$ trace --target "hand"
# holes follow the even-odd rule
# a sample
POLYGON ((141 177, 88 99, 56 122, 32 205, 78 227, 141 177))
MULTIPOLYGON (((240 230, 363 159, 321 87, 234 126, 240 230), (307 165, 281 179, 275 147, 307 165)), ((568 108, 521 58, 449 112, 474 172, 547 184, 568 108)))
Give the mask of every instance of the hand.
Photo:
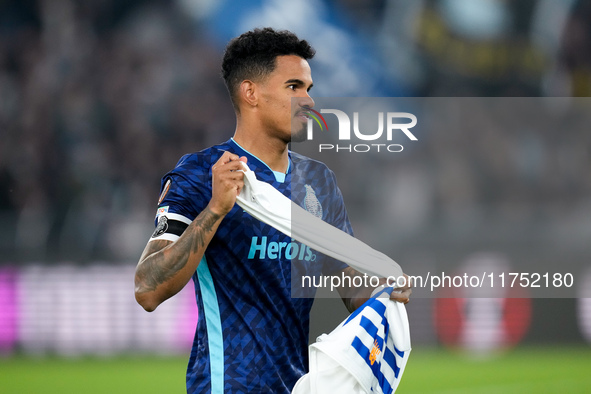
POLYGON ((410 296, 412 292, 412 280, 405 274, 403 274, 405 278, 404 286, 396 288, 393 290, 390 296, 390 300, 401 302, 407 304, 410 300, 410 296))
POLYGON ((209 208, 215 213, 224 216, 232 209, 241 190, 244 185, 243 177, 244 173, 238 170, 243 170, 242 162, 247 163, 246 157, 241 157, 226 151, 212 167, 212 197, 209 204, 209 208))

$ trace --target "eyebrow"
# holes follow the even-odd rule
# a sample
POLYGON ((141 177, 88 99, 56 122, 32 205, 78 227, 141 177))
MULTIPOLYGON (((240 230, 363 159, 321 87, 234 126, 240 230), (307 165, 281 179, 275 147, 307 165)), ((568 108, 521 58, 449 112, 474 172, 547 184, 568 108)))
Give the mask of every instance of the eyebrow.
MULTIPOLYGON (((285 80, 285 84, 296 84, 300 86, 305 86, 305 82, 299 79, 290 79, 286 81, 285 80)), ((309 91, 313 86, 311 83, 307 90, 309 91)))

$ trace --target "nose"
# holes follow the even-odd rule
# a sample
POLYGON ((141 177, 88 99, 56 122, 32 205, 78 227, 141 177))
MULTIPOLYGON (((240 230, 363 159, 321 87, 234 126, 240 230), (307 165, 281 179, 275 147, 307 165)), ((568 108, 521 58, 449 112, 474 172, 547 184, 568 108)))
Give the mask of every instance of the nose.
POLYGON ((301 107, 304 107, 313 108, 315 104, 314 100, 310 96, 307 92, 304 97, 302 97, 299 103, 301 107))

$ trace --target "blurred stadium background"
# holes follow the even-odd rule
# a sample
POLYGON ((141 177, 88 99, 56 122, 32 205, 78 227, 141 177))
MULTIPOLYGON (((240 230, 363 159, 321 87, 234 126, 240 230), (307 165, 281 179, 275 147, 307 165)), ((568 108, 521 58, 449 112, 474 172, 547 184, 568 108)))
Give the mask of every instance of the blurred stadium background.
MULTIPOLYGON (((190 287, 149 315, 133 299, 133 269, 152 229, 161 176, 173 167, 180 156, 227 139, 234 133, 234 114, 218 71, 223 47, 230 38, 258 25, 286 28, 311 41, 318 54, 312 62, 315 95, 330 97, 589 97, 591 86, 591 2, 583 0, 367 0, 167 0, 5 0, 0 2, 0 392, 183 392, 184 370, 197 317, 190 287)), ((590 392, 591 280, 589 241, 591 235, 591 134, 589 130, 544 132, 526 126, 510 134, 479 130, 479 112, 474 113, 472 134, 465 130, 448 141, 433 131, 425 141, 430 148, 408 153, 403 160, 378 163, 390 169, 377 180, 329 157, 330 165, 336 172, 357 236, 389 254, 405 267, 438 260, 457 265, 480 259, 536 261, 544 258, 581 267, 575 278, 576 296, 565 298, 520 298, 502 302, 473 299, 468 301, 416 297, 409 305, 414 350, 400 392, 492 393, 525 392, 590 392), (367 193, 377 181, 392 194, 367 193), (385 217, 392 223, 386 232, 374 222, 385 217), (388 208, 376 215, 375 206, 388 208)), ((321 299, 314 305, 311 338, 332 328, 345 317, 345 310, 337 300, 321 299)))

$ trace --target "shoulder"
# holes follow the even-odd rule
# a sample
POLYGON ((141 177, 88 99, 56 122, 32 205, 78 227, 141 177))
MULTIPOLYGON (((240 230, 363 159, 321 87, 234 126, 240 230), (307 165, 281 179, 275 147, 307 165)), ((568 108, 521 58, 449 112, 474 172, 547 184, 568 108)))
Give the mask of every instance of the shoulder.
POLYGON ((219 145, 216 145, 200 151, 183 155, 175 166, 175 170, 190 171, 200 173, 205 172, 209 172, 214 163, 218 160, 227 149, 224 143, 219 145))
POLYGON ((173 213, 178 213, 188 218, 194 218, 198 212, 202 210, 211 197, 211 168, 223 153, 225 151, 224 144, 220 144, 201 151, 183 155, 172 170, 165 174, 161 181, 161 193, 158 205, 175 206, 173 213))
POLYGON ((165 177, 182 177, 188 179, 203 178, 209 178, 211 175, 211 168, 228 148, 226 142, 225 144, 216 145, 197 152, 187 154, 183 155, 177 163, 173 170, 166 174, 165 177))
POLYGON ((324 163, 318 160, 310 158, 301 154, 291 151, 290 152, 290 157, 293 165, 296 172, 300 174, 305 174, 309 177, 310 176, 319 176, 319 177, 335 179, 334 172, 324 163))
POLYGON ((184 190, 201 190, 205 187, 207 190, 211 185, 211 168, 224 152, 224 144, 208 147, 201 151, 183 155, 172 170, 165 174, 162 179, 162 188, 166 190, 167 184, 171 184, 184 190))

